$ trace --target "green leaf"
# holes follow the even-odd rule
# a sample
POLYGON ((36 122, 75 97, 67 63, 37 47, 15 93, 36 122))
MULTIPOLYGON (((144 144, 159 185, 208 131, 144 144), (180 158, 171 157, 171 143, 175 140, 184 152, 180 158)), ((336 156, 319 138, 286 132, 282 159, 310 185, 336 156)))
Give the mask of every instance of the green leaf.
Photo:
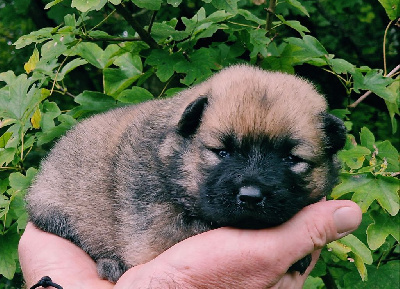
MULTIPOLYGON (((74 126, 77 122, 72 116, 63 114, 57 117, 57 120, 61 123, 56 126, 47 127, 45 130, 43 124, 42 127, 42 132, 40 132, 36 133, 37 140, 37 144, 40 146, 46 143, 48 143, 61 136, 65 134, 65 132, 74 126)), ((81 115, 83 110, 80 110, 79 113, 77 111, 76 113, 80 115, 80 113, 81 115)), ((42 122, 44 123, 43 120, 42 118, 42 122)))
POLYGON ((400 288, 400 280, 399 276, 400 268, 400 262, 397 260, 378 266, 373 265, 371 266, 366 266, 368 270, 368 280, 364 281, 350 273, 344 275, 344 288, 359 289, 383 289, 400 288))
POLYGON ((5 148, 9 139, 11 138, 12 134, 11 132, 5 132, 0 138, 0 148, 5 148))
POLYGON ((167 3, 173 6, 174 7, 178 7, 182 2, 182 0, 167 0, 167 3))
POLYGON ((250 58, 254 59, 260 53, 263 57, 267 57, 268 49, 267 51, 268 46, 271 41, 270 38, 266 37, 266 31, 263 29, 255 29, 249 31, 249 35, 250 37, 249 41, 252 46, 250 49, 251 53, 250 54, 250 58))
POLYGON ((32 167, 26 171, 26 175, 20 174, 22 173, 17 172, 10 174, 9 178, 10 186, 14 189, 18 191, 22 191, 27 189, 30 185, 37 172, 37 170, 32 167))
POLYGON ((361 127, 360 137, 360 141, 361 145, 367 148, 371 151, 373 151, 376 149, 374 148, 375 142, 375 138, 371 131, 368 128, 364 127, 362 129, 361 127))
POLYGON ((77 23, 76 22, 75 15, 73 14, 68 14, 64 16, 64 24, 65 26, 76 27, 77 23))
POLYGON ((16 147, 9 147, 11 148, 6 148, 2 150, 0 150, 0 166, 11 163, 14 160, 15 156, 17 153, 18 152, 16 147))
POLYGON ((397 0, 378 0, 384 8, 390 20, 394 20, 400 17, 400 8, 399 1, 397 0))
POLYGON ((13 44, 16 46, 16 50, 24 47, 33 43, 41 43, 50 39, 51 39, 55 28, 50 27, 46 27, 36 31, 34 31, 27 35, 22 36, 13 44))
POLYGON ((312 289, 324 289, 325 287, 323 280, 319 277, 316 277, 308 276, 303 286, 303 288, 312 289))
POLYGON ((107 2, 107 0, 72 0, 71 7, 73 7, 77 9, 82 12, 86 12, 92 10, 100 10, 107 2))
POLYGON ((388 165, 387 171, 393 172, 397 172, 400 170, 399 157, 399 153, 395 147, 387 140, 380 143, 376 144, 377 150, 377 157, 383 160, 385 159, 387 161, 388 165))
POLYGON ((357 169, 361 168, 364 162, 366 156, 371 154, 370 150, 362 146, 356 146, 347 150, 343 150, 338 153, 338 158, 352 169, 357 169))
POLYGON ((400 77, 397 77, 395 82, 388 86, 388 88, 396 97, 395 102, 390 102, 386 100, 385 101, 391 120, 392 126, 392 133, 393 135, 397 132, 398 122, 395 115, 400 116, 400 87, 399 83, 400 77))
POLYGON ((174 23, 175 25, 171 27, 171 24, 165 22, 161 23, 155 22, 157 23, 154 23, 151 31, 151 35, 156 42, 160 43, 168 40, 169 41, 173 39, 173 40, 180 41, 184 39, 190 35, 189 32, 185 31, 179 31, 175 30, 175 28, 176 23, 174 23))
POLYGON ((354 73, 355 69, 355 66, 347 61, 343 59, 331 58, 327 58, 327 62, 329 66, 331 66, 332 69, 335 73, 340 74, 350 73, 354 73))
POLYGON ((42 116, 41 123, 42 132, 50 129, 54 127, 55 126, 54 119, 59 116, 62 113, 55 102, 44 101, 41 107, 42 116))
POLYGON ((296 8, 304 14, 309 17, 310 17, 310 16, 307 10, 299 1, 295 0, 286 0, 286 2, 287 2, 292 6, 296 8))
POLYGON ((238 9, 238 14, 244 17, 246 20, 254 22, 258 25, 265 25, 266 21, 265 19, 261 19, 257 17, 257 16, 253 14, 249 11, 244 9, 238 9))
POLYGON ((128 87, 142 75, 142 64, 140 56, 131 54, 129 52, 122 55, 115 59, 114 64, 120 68, 108 68, 104 69, 104 89, 106 94, 116 97, 119 93, 128 87))
POLYGON ((15 273, 18 256, 18 252, 17 250, 20 237, 16 230, 9 229, 6 233, 2 235, 0 233, 0 275, 2 275, 6 278, 10 280, 12 279, 15 273))
POLYGON ((2 81, 9 85, 13 82, 15 81, 16 77, 13 71, 9 70, 10 71, 0 73, 0 81, 2 81))
POLYGON ((367 238, 368 244, 371 250, 375 250, 381 247, 384 243, 388 235, 392 235, 397 241, 400 241, 400 228, 399 215, 394 216, 396 217, 391 217, 384 212, 380 211, 371 211, 370 214, 374 221, 373 223, 368 226, 367 231, 367 238))
POLYGON ((23 74, 15 78, 10 82, 4 88, 0 89, 0 117, 6 118, 10 118, 22 121, 24 124, 30 116, 26 114, 34 109, 37 104, 41 99, 40 90, 34 87, 30 89, 31 83, 32 85, 32 80, 27 78, 27 75, 23 74))
POLYGON ((353 74, 354 80, 354 90, 358 93, 360 89, 369 90, 381 97, 385 100, 391 102, 396 102, 396 95, 387 87, 392 84, 394 80, 389 77, 383 76, 381 71, 370 69, 364 76, 360 69, 356 69, 353 74))
POLYGON ((72 50, 74 53, 80 56, 96 67, 102 69, 105 67, 104 63, 100 59, 103 53, 103 50, 96 44, 94 43, 84 42, 76 45, 72 50))
POLYGON ((78 67, 84 65, 88 63, 86 60, 80 58, 76 58, 66 64, 62 69, 57 76, 57 80, 59 81, 63 80, 66 74, 78 67))
POLYGON ((337 117, 341 119, 345 119, 347 115, 351 114, 351 112, 347 109, 334 109, 330 111, 330 113, 337 117))
POLYGON ((143 88, 135 86, 128 90, 123 91, 118 95, 117 100, 124 103, 132 103, 130 104, 140 103, 149 100, 153 99, 154 97, 149 91, 143 88))
POLYGON ((338 241, 338 242, 343 244, 348 247, 351 248, 351 251, 354 255, 355 264, 363 280, 366 278, 366 271, 364 263, 365 264, 372 264, 373 260, 371 252, 364 243, 361 242, 358 238, 351 234, 346 236, 339 240, 338 241))
POLYGON ((182 54, 176 53, 170 53, 164 50, 158 49, 156 50, 152 50, 150 54, 146 60, 146 64, 156 67, 156 75, 162 82, 166 82, 174 73, 173 67, 177 62, 185 60, 182 54))
MULTIPOLYGON (((200 22, 208 22, 217 23, 225 21, 228 19, 232 18, 233 16, 232 14, 222 10, 223 11, 218 11, 214 12, 211 14, 206 18, 202 21, 200 22)), ((247 15, 249 15, 248 13, 247 15)), ((205 11, 204 12, 205 14, 205 11)))
POLYGON ((297 58, 293 57, 293 46, 289 44, 284 43, 276 48, 273 41, 268 47, 268 51, 271 55, 264 59, 261 65, 263 69, 284 72, 286 72, 290 74, 294 74, 294 70, 293 66, 298 63, 297 58))
POLYGON ((31 123, 33 128, 38 129, 40 128, 41 117, 41 113, 39 109, 39 107, 37 107, 37 108, 33 114, 31 118, 31 123))
POLYGON ((32 56, 29 59, 27 63, 25 63, 24 68, 26 72, 28 74, 35 69, 37 62, 38 64, 39 58, 39 52, 35 46, 32 56))
POLYGON ((47 4, 46 5, 44 8, 44 9, 48 9, 57 4, 64 1, 65 0, 56 0, 52 1, 47 4))
POLYGON ((183 73, 187 75, 181 82, 186 85, 190 85, 195 82, 199 82, 205 80, 213 74, 213 70, 217 70, 218 66, 216 65, 216 61, 217 55, 215 50, 205 48, 201 48, 193 52, 192 54, 188 55, 188 60, 185 59, 180 61, 174 65, 174 70, 179 73, 183 73), (206 58, 209 61, 205 61, 206 58))
POLYGON ((327 245, 328 251, 330 251, 336 255, 339 259, 343 260, 347 260, 348 256, 348 253, 351 252, 351 248, 348 247, 338 241, 334 241, 328 244, 327 245))
POLYGON ((96 113, 107 111, 107 110, 121 106, 115 99, 108 95, 99 92, 91 91, 85 91, 75 97, 75 102, 81 104, 70 112, 75 118, 89 115, 96 113))
POLYGON ((286 41, 293 46, 292 49, 292 57, 296 57, 298 64, 305 63, 310 63, 318 65, 322 65, 326 64, 326 56, 328 56, 328 53, 321 43, 315 38, 306 34, 302 39, 298 38, 287 38, 286 41))
POLYGON ((41 48, 41 53, 42 57, 40 61, 42 62, 45 61, 51 61, 55 59, 64 53, 68 50, 68 44, 75 40, 72 35, 68 34, 58 34, 53 36, 53 39, 45 43, 41 48))
POLYGON ((331 196, 336 199, 345 194, 350 192, 354 192, 352 199, 355 202, 359 205, 364 213, 368 210, 372 202, 376 200, 383 209, 393 216, 397 214, 399 210, 399 204, 398 189, 400 184, 399 180, 393 177, 388 177, 379 175, 375 177, 371 174, 354 175, 346 174, 341 174, 341 183, 333 189, 331 196))
POLYGON ((306 35, 305 34, 304 32, 310 32, 305 26, 301 25, 302 24, 298 21, 290 20, 285 20, 283 16, 281 15, 276 15, 277 18, 282 21, 282 23, 294 29, 298 32, 299 32, 302 37, 306 35))
POLYGON ((104 52, 97 44, 88 42, 82 42, 73 47, 71 50, 72 53, 80 56, 91 64, 100 69, 103 69, 111 65, 114 59, 112 58, 116 57, 121 49, 118 45, 112 44, 114 45, 108 45, 104 52))
POLYGON ((232 14, 236 14, 237 12, 237 2, 239 2, 239 0, 212 0, 212 5, 219 10, 224 10, 232 14))
POLYGON ((161 8, 162 0, 131 0, 134 4, 141 8, 144 8, 150 10, 158 10, 161 8))

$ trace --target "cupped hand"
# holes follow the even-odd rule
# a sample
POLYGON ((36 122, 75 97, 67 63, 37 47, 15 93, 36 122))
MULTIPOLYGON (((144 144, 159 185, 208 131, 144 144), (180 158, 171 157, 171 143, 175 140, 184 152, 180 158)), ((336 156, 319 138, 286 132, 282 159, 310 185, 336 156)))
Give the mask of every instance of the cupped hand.
POLYGON ((259 230, 248 230, 229 228, 220 228, 197 235, 180 242, 149 262, 132 268, 125 273, 116 284, 98 278, 95 263, 86 253, 68 241, 54 235, 40 231, 29 223, 20 241, 19 250, 21 266, 28 289, 42 277, 46 275, 65 289, 74 288, 113 288, 117 289, 150 288, 276 288, 301 288, 319 256, 320 249, 325 245, 346 235, 355 230, 361 222, 361 209, 352 201, 325 201, 308 206, 287 222, 277 227, 259 230), (312 264, 302 276, 297 272, 287 272, 291 265, 308 254, 312 254, 312 264))

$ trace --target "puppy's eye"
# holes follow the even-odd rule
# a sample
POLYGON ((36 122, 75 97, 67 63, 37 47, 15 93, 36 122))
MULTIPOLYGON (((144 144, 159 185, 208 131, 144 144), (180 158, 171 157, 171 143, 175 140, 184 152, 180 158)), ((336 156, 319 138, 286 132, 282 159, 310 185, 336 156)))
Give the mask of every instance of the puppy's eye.
POLYGON ((284 160, 285 162, 295 164, 300 162, 304 162, 304 160, 303 160, 299 157, 295 156, 291 154, 283 158, 283 162, 284 160))
POLYGON ((221 158, 226 158, 230 156, 230 154, 227 150, 223 149, 210 149, 210 150, 221 158))
POLYGON ((218 156, 222 158, 225 158, 230 156, 230 153, 225 150, 221 150, 218 152, 218 156))

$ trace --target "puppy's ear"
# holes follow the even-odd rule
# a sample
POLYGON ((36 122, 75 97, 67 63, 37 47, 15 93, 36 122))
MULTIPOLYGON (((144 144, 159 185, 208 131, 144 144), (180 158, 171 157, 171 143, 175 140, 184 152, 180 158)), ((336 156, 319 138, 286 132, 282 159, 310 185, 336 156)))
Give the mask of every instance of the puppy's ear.
POLYGON ((346 129, 342 120, 332 115, 327 113, 323 113, 323 128, 325 132, 325 137, 326 153, 332 155, 336 153, 344 147, 346 140, 346 129))
POLYGON ((201 96, 187 106, 181 117, 181 118, 178 124, 177 133, 186 138, 187 138, 193 135, 197 130, 200 125, 203 113, 208 103, 208 99, 207 96, 201 96))

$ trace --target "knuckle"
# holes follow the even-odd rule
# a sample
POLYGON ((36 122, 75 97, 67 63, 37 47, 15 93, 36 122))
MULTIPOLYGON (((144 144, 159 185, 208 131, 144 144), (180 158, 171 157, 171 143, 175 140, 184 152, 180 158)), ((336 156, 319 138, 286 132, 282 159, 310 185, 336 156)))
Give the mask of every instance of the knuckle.
POLYGON ((331 234, 331 229, 324 223, 318 220, 313 219, 307 221, 306 226, 310 239, 314 247, 314 250, 320 249, 326 245, 329 238, 327 237, 331 234))

